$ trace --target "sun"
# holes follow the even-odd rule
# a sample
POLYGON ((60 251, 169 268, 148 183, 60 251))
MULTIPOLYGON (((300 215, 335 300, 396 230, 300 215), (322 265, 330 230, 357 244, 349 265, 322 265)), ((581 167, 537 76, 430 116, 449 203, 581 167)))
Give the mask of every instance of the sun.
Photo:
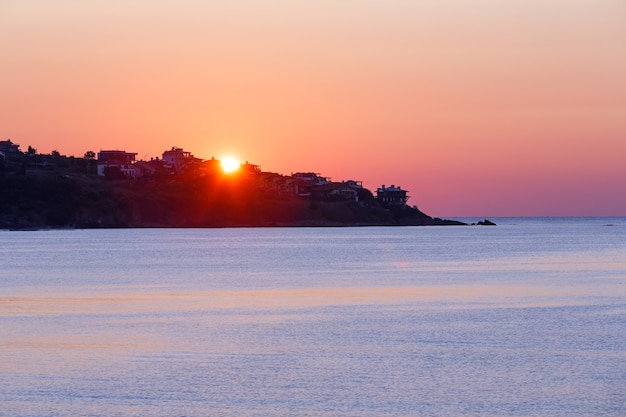
POLYGON ((221 166, 224 172, 227 173, 231 173, 239 169, 241 165, 239 161, 234 158, 230 157, 226 157, 221 160, 221 166))

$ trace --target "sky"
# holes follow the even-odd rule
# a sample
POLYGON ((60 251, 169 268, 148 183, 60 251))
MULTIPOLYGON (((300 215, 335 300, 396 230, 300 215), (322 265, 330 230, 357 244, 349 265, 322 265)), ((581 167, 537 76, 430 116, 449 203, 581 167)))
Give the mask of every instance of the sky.
POLYGON ((147 160, 176 145, 200 158, 233 156, 277 173, 316 172, 335 181, 355 179, 371 190, 393 184, 409 191, 410 204, 435 217, 563 216, 626 216, 626 2, 622 0, 217 0, 0 0, 0 140, 10 139, 24 150, 31 145, 39 152, 82 156, 87 150, 123 149, 147 160))

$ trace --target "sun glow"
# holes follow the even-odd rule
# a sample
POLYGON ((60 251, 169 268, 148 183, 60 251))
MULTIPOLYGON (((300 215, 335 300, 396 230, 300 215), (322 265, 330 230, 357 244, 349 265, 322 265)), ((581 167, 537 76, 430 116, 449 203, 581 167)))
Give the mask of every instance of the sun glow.
POLYGON ((231 157, 226 157, 221 160, 221 164, 222 168, 225 173, 231 173, 239 169, 241 165, 239 161, 231 157))

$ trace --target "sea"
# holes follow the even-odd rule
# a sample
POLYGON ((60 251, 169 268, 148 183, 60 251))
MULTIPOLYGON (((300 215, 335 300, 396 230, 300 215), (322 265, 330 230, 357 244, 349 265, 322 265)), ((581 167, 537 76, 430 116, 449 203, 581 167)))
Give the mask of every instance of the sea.
POLYGON ((580 416, 626 416, 626 218, 494 218, 495 226, 50 230, 0 232, 0 416, 580 416))

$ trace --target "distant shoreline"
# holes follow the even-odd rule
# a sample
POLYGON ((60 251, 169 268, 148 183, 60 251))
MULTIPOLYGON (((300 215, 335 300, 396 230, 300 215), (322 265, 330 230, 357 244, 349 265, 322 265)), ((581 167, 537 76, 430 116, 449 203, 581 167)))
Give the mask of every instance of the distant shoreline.
POLYGON ((149 228, 307 227, 427 226, 438 225, 468 225, 463 222, 430 217, 416 208, 407 205, 385 206, 371 198, 360 201, 320 199, 286 196, 276 197, 266 195, 252 185, 239 183, 211 182, 205 177, 150 181, 112 180, 86 175, 63 175, 35 171, 26 175, 4 175, 0 180, 0 229, 9 230, 149 228))

